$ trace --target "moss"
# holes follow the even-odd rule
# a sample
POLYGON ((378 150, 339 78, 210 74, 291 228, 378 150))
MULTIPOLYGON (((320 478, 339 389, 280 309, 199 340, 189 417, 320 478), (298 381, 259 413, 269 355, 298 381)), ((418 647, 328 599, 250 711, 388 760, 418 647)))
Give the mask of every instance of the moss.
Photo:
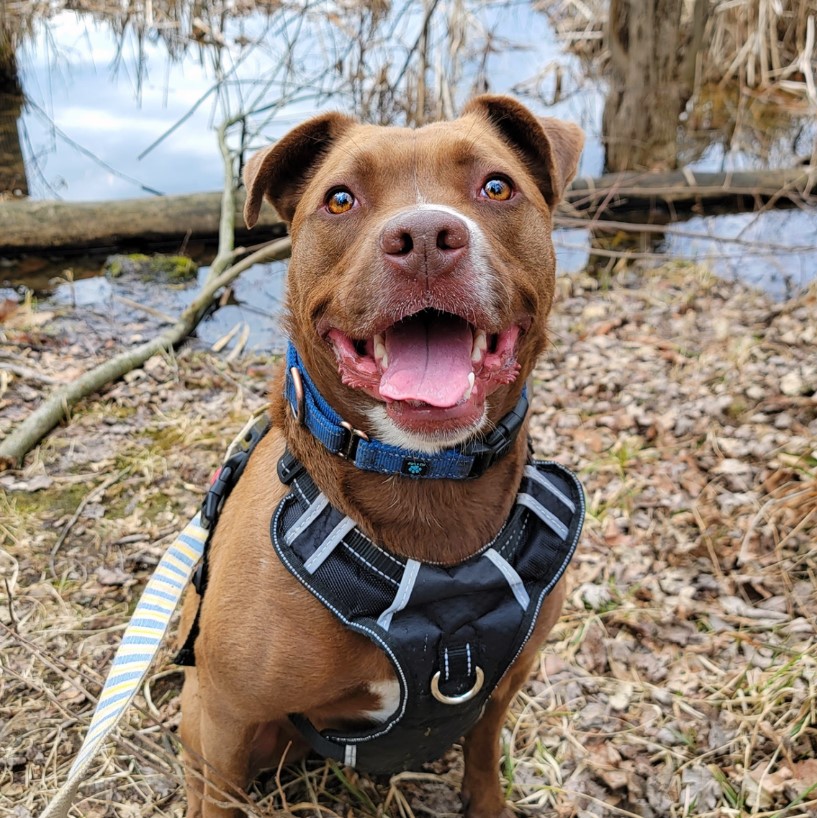
POLYGON ((157 274, 166 276, 169 281, 187 281, 195 278, 198 270, 198 265, 191 259, 185 256, 177 255, 166 256, 162 255, 156 255, 151 259, 150 266, 152 271, 157 274))
POLYGON ((138 271, 150 262, 150 257, 143 254, 134 253, 134 254, 113 255, 107 258, 103 268, 106 275, 113 278, 118 278, 125 274, 138 273, 138 271))
POLYGON ((739 420, 747 411, 749 407, 746 401, 741 397, 735 397, 726 408, 725 413, 731 420, 739 420))
POLYGON ((148 428, 144 430, 145 434, 151 438, 154 444, 150 449, 155 453, 161 456, 165 455, 170 452, 176 451, 184 442, 184 433, 177 427, 169 425, 160 427, 148 428))
POLYGON ((118 278, 124 276, 134 276, 144 279, 151 280, 160 278, 172 282, 180 282, 195 279, 199 266, 190 258, 180 255, 167 255, 157 254, 152 256, 136 253, 109 256, 103 268, 106 275, 112 278, 118 278))
POLYGON ((10 504, 13 512, 23 516, 46 515, 50 518, 56 518, 68 513, 73 513, 88 491, 88 486, 78 482, 77 484, 24 493, 15 493, 11 498, 10 504))

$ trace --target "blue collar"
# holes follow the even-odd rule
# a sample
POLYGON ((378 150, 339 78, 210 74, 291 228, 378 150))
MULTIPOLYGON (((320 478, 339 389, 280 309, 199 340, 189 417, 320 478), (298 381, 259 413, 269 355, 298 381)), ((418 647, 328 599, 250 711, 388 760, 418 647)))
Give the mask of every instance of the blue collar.
POLYGON ((503 417, 484 441, 474 441, 433 454, 401 448, 370 439, 343 419, 326 401, 311 379, 293 344, 289 341, 286 362, 285 397, 294 415, 330 452, 350 461, 359 469, 383 474, 434 479, 467 479, 481 476, 490 466, 508 453, 517 437, 528 411, 527 387, 523 388, 520 398, 513 410, 503 417))

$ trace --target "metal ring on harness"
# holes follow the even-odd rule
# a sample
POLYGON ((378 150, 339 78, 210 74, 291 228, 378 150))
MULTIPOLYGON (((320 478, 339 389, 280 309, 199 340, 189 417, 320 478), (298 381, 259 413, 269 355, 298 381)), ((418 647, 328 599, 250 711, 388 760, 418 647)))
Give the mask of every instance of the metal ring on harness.
POLYGON ((297 367, 290 367, 290 374, 292 378, 293 387, 295 392, 296 404, 297 408, 292 408, 293 415, 301 426, 303 425, 305 416, 305 396, 303 383, 300 372, 297 367))
POLYGON ((476 680, 474 686, 469 690, 462 694, 455 696, 448 696, 442 693, 439 688, 440 672, 438 670, 432 678, 430 686, 431 692, 435 699, 444 704, 453 705, 461 704, 470 700, 479 692, 483 684, 484 678, 483 670, 479 666, 475 666, 475 672, 476 680))

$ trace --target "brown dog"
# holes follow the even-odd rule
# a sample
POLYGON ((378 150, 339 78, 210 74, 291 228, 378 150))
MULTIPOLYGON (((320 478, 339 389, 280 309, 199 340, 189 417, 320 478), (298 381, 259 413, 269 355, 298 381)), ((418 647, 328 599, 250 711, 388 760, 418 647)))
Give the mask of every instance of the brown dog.
MULTIPOLYGON (((362 125, 341 114, 325 114, 308 121, 251 159, 245 171, 247 224, 253 226, 265 196, 291 226, 293 249, 288 278, 289 335, 313 384, 349 426, 390 446, 434 456, 482 437, 518 405, 523 386, 546 343, 546 322, 554 293, 553 211, 576 168, 584 137, 575 125, 537 117, 507 97, 482 96, 469 103, 460 119, 412 130, 362 125)), ((413 479, 425 466, 411 461, 405 476, 363 470, 329 450, 286 405, 283 370, 272 392, 271 431, 260 441, 222 511, 210 546, 206 595, 187 594, 181 630, 185 636, 199 611, 194 668, 188 668, 183 691, 181 732, 187 767, 188 818, 236 816, 241 812, 225 803, 225 793, 238 798, 259 769, 274 765, 286 748, 288 761, 307 748, 288 716, 303 713, 318 731, 340 725, 384 722, 400 700, 393 662, 371 639, 347 627, 284 566, 270 544, 270 520, 288 490, 275 471, 286 448, 298 459, 333 508, 352 519, 363 535, 400 559, 452 567, 480 553, 497 535, 513 509, 527 457, 525 432, 477 479, 413 479)), ((544 599, 531 634, 465 736, 462 796, 468 818, 510 817, 498 783, 499 734, 509 702, 522 685, 563 604, 561 579, 544 599)))

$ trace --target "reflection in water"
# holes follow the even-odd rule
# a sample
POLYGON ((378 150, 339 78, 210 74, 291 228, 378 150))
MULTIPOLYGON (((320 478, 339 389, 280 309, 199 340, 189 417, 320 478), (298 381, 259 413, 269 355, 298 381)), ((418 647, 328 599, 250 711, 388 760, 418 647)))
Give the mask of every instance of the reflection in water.
MULTIPOLYGON (((548 19, 534 9, 543 6, 512 0, 400 0, 374 3, 277 0, 262 4, 246 0, 225 4, 204 0, 116 0, 71 0, 51 0, 48 19, 24 14, 30 0, 0 0, 0 18, 11 7, 21 12, 13 35, 19 68, 27 99, 18 131, 19 98, 0 103, 0 149, 15 158, 0 164, 0 183, 6 168, 17 168, 7 185, 21 187, 21 158, 26 159, 31 198, 97 200, 144 196, 147 192, 186 193, 220 189, 224 176, 213 129, 229 114, 255 109, 236 142, 250 152, 320 109, 343 109, 372 121, 416 124, 453 113, 474 90, 515 93, 537 112, 578 121, 589 134, 579 174, 596 177, 602 170, 601 120, 607 79, 575 54, 563 50, 548 19)), ((633 236, 632 230, 561 230, 555 235, 561 270, 571 273, 591 264, 611 272, 622 259, 662 260, 664 253, 707 261, 722 275, 737 273, 783 296, 787 283, 804 283, 817 275, 817 215, 789 212, 754 216, 740 227, 722 218, 697 219, 694 227, 667 226, 665 238, 653 230, 633 236), (778 242, 771 255, 763 240, 778 242), (772 264, 783 268, 770 277, 772 264), (754 231, 749 242, 742 230, 754 231)), ((716 90, 698 89, 697 103, 687 109, 681 130, 680 159, 699 171, 792 164, 792 151, 806 155, 817 129, 813 119, 797 118, 803 109, 740 96, 728 85, 716 90)), ((281 275, 275 273, 275 291, 261 307, 274 313, 281 275)), ((249 306, 230 307, 251 320, 249 306)))
MULTIPOLYGON (((213 130, 225 118, 252 111, 241 142, 253 150, 312 113, 329 108, 352 111, 366 122, 419 124, 453 114, 475 90, 507 91, 535 73, 544 61, 556 59, 560 52, 546 19, 526 3, 448 0, 383 3, 275 2, 264 8, 242 2, 217 15, 218 4, 156 1, 151 4, 134 3, 132 15, 93 16, 65 11, 35 23, 32 37, 20 51, 22 77, 30 103, 23 120, 31 147, 29 172, 33 196, 38 198, 107 199, 140 195, 145 186, 167 193, 215 190, 222 185, 221 166, 213 130), (76 143, 90 150, 99 161, 77 153, 76 143)), ((583 100, 574 100, 551 113, 584 121, 583 100)))
POLYGON ((10 197, 28 195, 28 187, 18 125, 23 103, 22 89, 20 85, 16 54, 16 39, 21 29, 11 27, 4 4, 0 11, 0 200, 10 197))
POLYGON ((0 200, 11 197, 25 196, 29 193, 25 166, 18 125, 24 98, 18 94, 4 92, 0 85, 0 200))

